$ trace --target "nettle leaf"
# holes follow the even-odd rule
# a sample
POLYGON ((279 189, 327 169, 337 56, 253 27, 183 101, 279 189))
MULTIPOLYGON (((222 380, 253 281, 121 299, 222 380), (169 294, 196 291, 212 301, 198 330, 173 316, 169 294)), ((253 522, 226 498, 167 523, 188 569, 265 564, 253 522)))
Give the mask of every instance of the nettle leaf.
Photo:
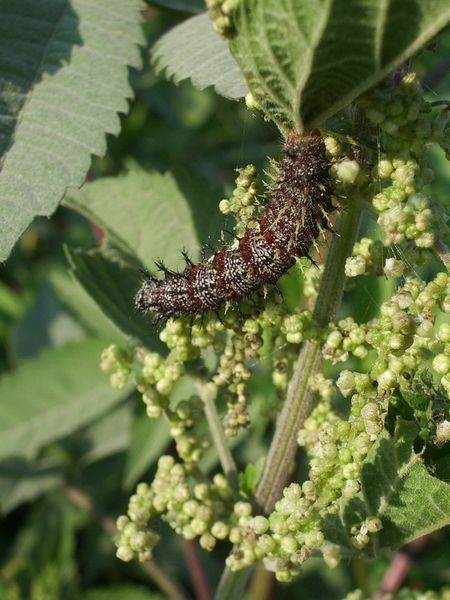
POLYGON ((450 485, 429 474, 419 454, 414 453, 413 443, 418 433, 417 425, 408 421, 401 421, 396 428, 395 435, 391 437, 386 430, 368 455, 362 471, 362 489, 360 494, 343 504, 339 514, 327 516, 325 523, 325 535, 328 540, 346 549, 349 554, 358 554, 351 542, 350 530, 355 525, 358 529, 367 517, 373 516, 381 518, 383 528, 377 533, 370 533, 370 542, 364 549, 364 553, 375 556, 383 549, 396 549, 414 539, 450 524, 450 485))
POLYGON ((23 363, 18 369, 3 376, 0 380, 0 396, 2 400, 0 407, 0 458, 11 456, 33 456, 39 448, 64 436, 89 423, 128 396, 129 390, 118 391, 109 386, 108 377, 99 370, 100 353, 109 343, 104 340, 87 339, 44 352, 37 358, 23 363))
POLYGON ((104 229, 107 237, 121 240, 140 261, 151 269, 155 260, 160 257, 171 267, 181 267, 183 262, 180 250, 184 247, 198 259, 201 241, 210 241, 214 244, 218 242, 222 220, 217 205, 222 196, 222 190, 212 188, 209 182, 182 171, 168 172, 164 174, 149 172, 136 166, 121 176, 103 178, 86 184, 80 191, 72 190, 65 200, 65 204, 83 214, 104 229))
POLYGON ((140 66, 141 60, 138 45, 143 43, 140 21, 140 0, 98 0, 91 2, 84 0, 0 0, 0 185, 0 261, 5 261, 19 236, 37 215, 50 216, 69 186, 81 186, 90 164, 91 154, 102 155, 106 150, 105 133, 117 134, 120 129, 119 112, 126 112, 132 91, 128 81, 128 66, 140 66))
POLYGON ((66 249, 66 253, 72 273, 77 280, 102 310, 105 315, 124 333, 141 341, 146 347, 156 350, 162 350, 162 345, 158 339, 158 332, 144 316, 137 313, 134 308, 134 297, 141 278, 140 271, 142 264, 128 251, 121 246, 109 242, 101 247, 88 251, 66 249))
POLYGON ((240 69, 231 53, 227 42, 213 30, 211 21, 207 13, 190 18, 163 35, 154 47, 152 54, 152 59, 157 71, 166 70, 166 75, 177 83, 185 79, 190 79, 195 87, 202 90, 212 85, 216 92, 230 99, 238 100, 248 93, 247 85, 240 69))
POLYGON ((85 332, 78 322, 67 312, 62 309, 49 285, 45 283, 39 291, 34 303, 21 319, 13 325, 11 336, 11 352, 16 362, 37 356, 44 349, 50 347, 63 346, 66 342, 77 341, 85 337, 85 332))
POLYGON ((158 338, 158 332, 149 318, 136 313, 134 309, 134 296, 143 277, 139 270, 147 266, 151 271, 156 259, 161 258, 172 268, 183 268, 181 249, 186 248, 193 258, 198 258, 202 239, 214 243, 219 239, 221 217, 216 204, 221 195, 220 191, 214 190, 205 180, 197 179, 183 172, 161 174, 148 172, 136 167, 120 177, 100 179, 85 185, 80 192, 72 191, 64 203, 82 213, 104 229, 107 241, 100 247, 87 252, 79 250, 67 250, 68 259, 74 276, 108 317, 125 333, 139 339, 145 346, 161 352, 163 347, 158 338))
POLYGON ((91 336, 111 340, 111 342, 124 343, 124 338, 123 333, 115 326, 113 322, 106 317, 95 302, 78 282, 67 274, 59 271, 53 271, 50 276, 50 281, 58 299, 77 319, 81 323, 91 336))
POLYGON ((205 4, 204 0, 147 0, 150 4, 179 11, 191 13, 195 13, 200 12, 205 10, 205 4))
POLYGON ((270 116, 282 130, 293 128, 300 131, 319 125, 375 84, 417 51, 441 30, 450 20, 450 5, 447 0, 349 0, 345 2, 338 0, 286 0, 280 8, 279 0, 240 0, 235 15, 237 34, 230 43, 231 49, 244 74, 251 92, 266 114, 270 116))
POLYGON ((244 494, 248 499, 253 499, 260 479, 263 471, 265 459, 261 459, 256 463, 249 463, 243 472, 239 474, 239 488, 244 494))
POLYGON ((131 443, 128 450, 125 467, 123 486, 127 490, 133 487, 144 473, 161 455, 169 444, 171 439, 168 424, 162 420, 150 420, 145 412, 134 419, 131 436, 131 443))
POLYGON ((13 510, 18 506, 24 503, 34 500, 43 494, 61 485, 64 479, 68 467, 60 461, 53 459, 42 459, 38 461, 29 461, 19 458, 8 458, 0 461, 0 512, 4 515, 13 510))
POLYGON ((132 421, 132 410, 131 399, 119 404, 95 421, 90 423, 77 434, 73 437, 79 438, 80 450, 80 462, 84 466, 123 451, 129 446, 132 421))

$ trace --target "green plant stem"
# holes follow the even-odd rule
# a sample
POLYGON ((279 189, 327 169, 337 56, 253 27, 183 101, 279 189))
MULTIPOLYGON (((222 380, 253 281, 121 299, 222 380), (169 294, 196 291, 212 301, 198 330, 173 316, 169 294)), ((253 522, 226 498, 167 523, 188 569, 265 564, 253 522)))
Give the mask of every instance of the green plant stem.
MULTIPOLYGON (((313 395, 309 388, 310 377, 319 370, 321 362, 320 342, 308 341, 303 345, 288 387, 287 398, 277 422, 276 428, 263 473, 255 497, 257 505, 266 513, 272 512, 275 503, 280 497, 291 472, 297 448, 297 434, 312 409, 313 395)), ((341 215, 337 233, 332 238, 320 287, 313 314, 313 318, 319 327, 323 327, 334 319, 341 302, 345 280, 345 260, 351 253, 359 227, 361 209, 356 203, 341 215)))
POLYGON ((201 382, 197 382, 197 387, 200 397, 204 404, 204 410, 214 444, 218 454, 221 465, 225 475, 227 476, 235 492, 237 492, 238 486, 238 477, 236 465, 227 442, 222 425, 217 412, 214 400, 206 390, 205 385, 201 382))
POLYGON ((357 586, 363 593, 365 597, 370 597, 370 588, 368 578, 367 566, 364 560, 360 558, 353 558, 351 561, 351 567, 355 581, 357 586))
MULTIPOLYGON (((269 513, 273 510, 275 503, 280 497, 291 473, 297 448, 297 434, 309 413, 313 402, 313 396, 309 388, 310 377, 317 371, 321 363, 320 344, 316 342, 306 342, 302 347, 292 378, 289 384, 286 401, 278 418, 275 432, 255 498, 256 503, 263 512, 269 513)), ((319 327, 323 327, 334 319, 341 302, 345 280, 345 260, 351 254, 358 232, 362 209, 359 202, 354 202, 341 214, 336 233, 332 239, 313 314, 314 319, 319 327)), ((216 600, 231 600, 236 597, 236 588, 244 582, 245 572, 232 572, 226 567, 215 596, 216 600)))

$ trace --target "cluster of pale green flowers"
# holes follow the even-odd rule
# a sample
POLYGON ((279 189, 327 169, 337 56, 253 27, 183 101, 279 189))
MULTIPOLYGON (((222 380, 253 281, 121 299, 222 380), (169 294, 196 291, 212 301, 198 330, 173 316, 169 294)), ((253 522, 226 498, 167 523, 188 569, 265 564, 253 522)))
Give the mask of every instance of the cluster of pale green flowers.
MULTIPOLYGON (((450 325, 443 320, 450 311, 450 279, 448 273, 437 273, 433 281, 427 283, 416 277, 407 278, 404 283, 390 299, 381 305, 379 317, 364 324, 358 324, 350 317, 338 322, 329 334, 322 349, 323 355, 334 363, 346 361, 350 355, 364 359, 370 351, 376 350, 371 366, 370 372, 363 375, 366 379, 375 382, 379 391, 386 395, 391 394, 395 388, 407 385, 411 373, 428 363, 437 379, 445 390, 450 394, 450 325)), ((337 384, 342 394, 347 397, 355 388, 355 374, 345 369, 340 374, 337 384)))
POLYGON ((235 181, 236 185, 231 198, 222 200, 219 204, 219 210, 226 215, 231 214, 236 218, 235 234, 238 238, 242 237, 246 229, 250 227, 255 227, 257 223, 258 209, 260 206, 257 195, 257 172, 255 166, 250 164, 244 168, 238 170, 238 176, 235 181))
MULTIPOLYGON (((386 400, 377 396, 377 392, 370 386, 361 387, 361 393, 352 399, 349 417, 345 419, 339 416, 332 407, 332 400, 336 391, 332 381, 318 373, 310 383, 319 400, 298 435, 298 444, 304 447, 309 458, 309 478, 301 484, 292 483, 283 491, 283 496, 276 504, 274 510, 269 516, 253 515, 250 507, 246 520, 241 520, 233 535, 234 548, 226 563, 233 570, 247 567, 261 559, 267 569, 275 572, 276 579, 283 582, 289 581, 298 574, 301 566, 312 553, 320 552, 328 566, 335 567, 340 561, 340 550, 325 539, 323 531, 324 516, 338 512, 341 501, 349 499, 360 491, 360 475, 363 462, 382 428, 382 416, 386 409, 386 400), (376 413, 369 407, 374 404, 378 407, 376 413)), ((377 515, 367 517, 359 531, 353 532, 353 543, 357 550, 369 542, 368 534, 381 530, 381 522, 377 515)))
MULTIPOLYGON (((449 238, 448 217, 441 206, 430 196, 427 186, 434 178, 434 172, 427 164, 427 148, 432 144, 438 144, 450 157, 450 132, 448 107, 435 107, 424 99, 423 92, 415 73, 408 73, 393 91, 392 86, 381 87, 360 99, 359 103, 364 109, 368 120, 378 128, 382 152, 375 167, 372 185, 373 195, 372 204, 378 214, 378 223, 382 226, 389 244, 398 244, 409 241, 418 248, 432 248, 437 239, 449 238)), ((363 254, 357 252, 358 260, 348 268, 351 274, 361 274, 365 272, 362 260, 363 254)), ((385 272, 392 270, 395 276, 401 275, 402 265, 397 261, 385 267, 385 272)))
POLYGON ((225 37, 229 37, 233 31, 232 13, 236 8, 239 0, 206 0, 206 5, 213 25, 213 29, 219 34, 225 37))
POLYGON ((204 477, 202 481, 196 482, 189 467, 185 464, 175 461, 173 457, 166 455, 160 457, 156 474, 151 484, 142 483, 138 485, 135 494, 130 497, 127 516, 123 515, 117 521, 117 556, 121 559, 127 561, 137 557, 141 561, 150 559, 154 547, 159 542, 159 536, 151 527, 159 515, 180 535, 189 540, 199 537, 200 543, 205 549, 212 550, 217 540, 228 538, 229 527, 222 519, 229 520, 229 515, 233 510, 233 491, 228 480, 222 474, 216 474, 211 482, 204 477))
MULTIPOLYGON (((325 539, 324 519, 361 491, 361 471, 367 455, 382 432, 391 397, 411 387, 416 372, 427 366, 435 384, 450 393, 450 325, 443 320, 450 311, 450 279, 447 273, 439 273, 428 284, 416 276, 408 276, 389 300, 381 304, 379 317, 361 325, 350 316, 320 329, 313 320, 311 302, 317 295, 323 270, 305 259, 301 261, 303 280, 303 303, 294 311, 289 311, 275 290, 262 292, 253 303, 249 300, 192 324, 182 319, 168 321, 159 336, 170 351, 165 358, 134 343, 124 350, 112 345, 103 352, 101 365, 114 387, 123 388, 131 378, 141 394, 150 418, 167 418, 179 458, 161 456, 153 482, 139 484, 129 503, 128 514, 118 519, 117 555, 124 560, 148 560, 159 538, 153 526, 160 517, 186 539, 198 538, 203 549, 211 550, 223 539, 234 545, 226 564, 234 571, 261 561, 281 582, 291 581, 311 554, 320 554, 331 568, 340 562, 340 549, 325 539), (240 488, 220 473, 209 478, 200 468, 200 459, 212 440, 200 432, 207 401, 227 408, 221 424, 228 438, 250 425, 248 383, 263 356, 270 365, 274 387, 272 412, 285 394, 299 345, 308 339, 320 344, 323 358, 334 364, 360 360, 361 372, 344 368, 335 382, 318 372, 309 382, 317 400, 297 437, 309 460, 308 479, 288 485, 270 515, 258 514, 243 483, 240 488), (189 378, 195 391, 174 405, 171 394, 180 379, 189 378), (349 409, 345 418, 335 410, 334 401, 339 392, 349 409)), ((391 248, 381 242, 362 237, 355 245, 353 255, 347 260, 346 273, 349 277, 369 273, 397 279, 409 274, 402 256, 406 254, 416 265, 422 251, 433 246, 438 227, 425 186, 432 176, 424 161, 423 145, 429 142, 447 145, 446 121, 423 100, 414 76, 406 76, 394 93, 394 102, 383 104, 386 92, 381 88, 361 101, 372 124, 380 128, 382 152, 371 175, 346 139, 324 138, 336 184, 335 196, 344 203, 359 202, 366 206, 370 197, 391 248), (403 244, 401 255, 396 245, 403 244)), ((239 171, 233 196, 220 202, 220 211, 235 217, 234 237, 238 238, 256 223, 261 209, 258 199, 255 168, 251 165, 239 171)), ((378 515, 370 515, 347 533, 356 551, 363 549, 383 525, 378 515)), ((432 423, 437 446, 450 440, 450 420, 444 415, 432 423)), ((219 12, 225 3, 213 2, 219 12)))

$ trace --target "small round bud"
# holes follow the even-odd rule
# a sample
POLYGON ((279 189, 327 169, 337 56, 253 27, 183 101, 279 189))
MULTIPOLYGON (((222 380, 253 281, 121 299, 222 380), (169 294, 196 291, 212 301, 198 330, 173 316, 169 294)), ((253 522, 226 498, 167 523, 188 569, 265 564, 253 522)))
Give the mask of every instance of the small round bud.
POLYGON ((433 360, 433 368, 437 373, 441 375, 445 375, 450 372, 450 356, 443 354, 437 354, 433 360))
POLYGON ((397 260, 393 258, 388 258, 385 262, 384 269, 384 273, 389 277, 401 277, 403 274, 405 266, 403 261, 397 260))
POLYGON ((268 519, 263 516, 258 515, 251 519, 249 524, 251 529, 253 529, 253 531, 259 535, 266 533, 269 528, 269 523, 268 519))
POLYGON ((364 524, 367 529, 370 533, 375 533, 381 530, 383 527, 381 520, 381 519, 375 516, 370 516, 365 519, 364 524))
POLYGON ((245 97, 245 103, 248 109, 253 110, 258 110, 261 108, 259 104, 251 93, 249 92, 245 97))
POLYGON ((338 179, 347 184, 353 184, 355 181, 360 171, 360 166, 356 160, 344 160, 336 165, 336 174, 338 179))
POLYGON ((348 277, 355 277, 359 275, 362 275, 366 273, 366 261, 363 257, 359 256, 354 256, 356 257, 351 257, 347 258, 345 265, 345 275, 348 277))
POLYGON ((436 430, 435 445, 442 445, 450 440, 450 421, 445 420, 436 425, 436 430))

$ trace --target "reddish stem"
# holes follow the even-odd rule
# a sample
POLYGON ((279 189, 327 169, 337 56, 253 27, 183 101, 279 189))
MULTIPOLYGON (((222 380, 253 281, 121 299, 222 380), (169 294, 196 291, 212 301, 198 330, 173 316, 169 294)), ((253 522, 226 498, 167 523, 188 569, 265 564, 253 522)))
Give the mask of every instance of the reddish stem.
POLYGON ((381 588, 379 592, 373 596, 372 600, 382 600, 387 594, 396 592, 402 585, 417 556, 424 550, 429 541, 429 536, 423 536, 411 542, 398 551, 394 556, 387 571, 386 572, 381 584, 381 588))
POLYGON ((187 540, 183 540, 184 550, 195 594, 196 600, 212 600, 212 594, 210 586, 207 580, 201 560, 197 544, 195 541, 187 540))

